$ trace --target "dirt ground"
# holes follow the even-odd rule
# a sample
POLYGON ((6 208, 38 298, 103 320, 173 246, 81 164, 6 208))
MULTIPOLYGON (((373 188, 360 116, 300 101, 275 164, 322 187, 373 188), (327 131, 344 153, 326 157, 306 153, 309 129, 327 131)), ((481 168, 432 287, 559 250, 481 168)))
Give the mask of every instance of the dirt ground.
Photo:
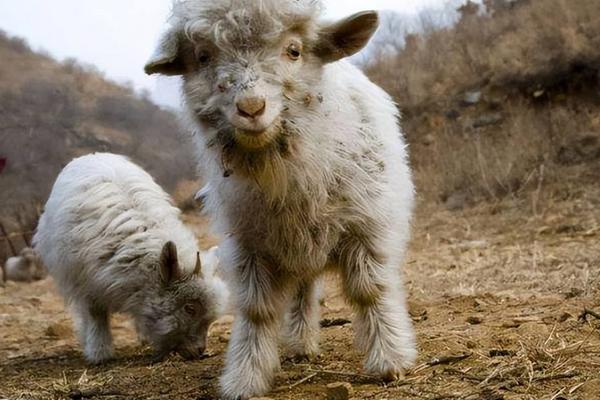
MULTIPOLYGON (((414 227, 414 238, 405 268, 411 310, 418 336, 420 355, 417 364, 401 381, 386 386, 376 378, 362 374, 361 355, 353 350, 351 323, 322 329, 322 355, 314 362, 295 364, 285 360, 270 397, 274 399, 327 399, 326 385, 337 382, 352 383, 355 399, 434 399, 495 400, 506 399, 589 400, 600 399, 600 321, 591 315, 585 320, 580 317, 584 309, 600 311, 600 186, 566 186, 452 212, 440 206, 421 206, 414 227)), ((211 331, 208 358, 195 362, 185 362, 176 356, 160 364, 151 364, 149 349, 137 345, 135 334, 126 318, 115 317, 113 329, 118 359, 103 367, 86 366, 72 332, 70 319, 50 279, 32 285, 10 283, 0 290, 0 399, 216 399, 218 379, 228 338, 231 320, 226 318, 218 322, 211 331)), ((331 278, 323 312, 323 319, 352 319, 331 278)))

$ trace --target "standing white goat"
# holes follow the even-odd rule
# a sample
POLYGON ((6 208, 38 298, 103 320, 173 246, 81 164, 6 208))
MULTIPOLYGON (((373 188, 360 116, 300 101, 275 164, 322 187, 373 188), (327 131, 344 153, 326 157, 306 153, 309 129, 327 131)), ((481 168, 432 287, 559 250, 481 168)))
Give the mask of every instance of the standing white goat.
POLYGON ((406 307, 400 268, 408 239, 414 192, 404 141, 398 125, 398 112, 391 98, 356 68, 341 59, 354 54, 365 46, 379 24, 376 12, 363 12, 331 25, 317 21, 322 7, 319 0, 176 0, 171 25, 145 70, 148 74, 182 75, 186 104, 203 170, 210 189, 206 195, 206 207, 227 237, 221 248, 222 262, 231 275, 234 306, 237 312, 220 386, 224 399, 245 399, 267 393, 279 364, 277 347, 280 325, 288 311, 287 339, 294 355, 315 355, 318 351, 318 297, 314 285, 326 269, 340 272, 345 293, 357 314, 354 324, 358 346, 366 352, 366 369, 391 381, 415 361, 416 349, 412 324, 406 307))
POLYGON ((209 254, 211 262, 201 270, 200 255, 194 235, 179 219, 179 210, 173 206, 169 197, 147 173, 124 157, 110 154, 95 154, 79 158, 68 164, 58 177, 39 223, 34 240, 35 247, 68 303, 73 307, 81 340, 87 360, 94 363, 100 363, 112 358, 112 340, 109 323, 110 313, 123 312, 133 316, 139 335, 154 345, 159 359, 174 351, 189 359, 200 356, 205 348, 208 328, 225 308, 227 292, 223 282, 213 274, 216 261, 214 251, 209 254))

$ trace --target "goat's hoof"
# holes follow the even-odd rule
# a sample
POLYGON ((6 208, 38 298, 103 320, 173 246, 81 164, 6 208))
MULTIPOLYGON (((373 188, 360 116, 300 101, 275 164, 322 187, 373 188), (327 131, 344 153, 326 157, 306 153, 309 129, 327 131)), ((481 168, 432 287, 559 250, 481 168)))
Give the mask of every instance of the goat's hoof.
POLYGON ((403 379, 405 375, 404 376, 404 371, 400 369, 393 368, 383 372, 381 375, 382 380, 386 383, 392 383, 403 379))

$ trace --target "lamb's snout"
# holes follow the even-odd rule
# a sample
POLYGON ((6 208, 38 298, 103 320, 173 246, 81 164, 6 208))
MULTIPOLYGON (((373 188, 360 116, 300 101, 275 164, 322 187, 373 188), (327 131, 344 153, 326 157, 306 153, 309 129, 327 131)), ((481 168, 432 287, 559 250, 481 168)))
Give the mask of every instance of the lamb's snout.
POLYGON ((266 99, 262 96, 245 96, 238 99, 236 103, 238 113, 241 116, 248 119, 253 119, 257 118, 261 116, 265 113, 266 107, 266 99))
POLYGON ((204 354, 206 350, 207 344, 207 337, 204 337, 201 341, 193 344, 184 345, 180 346, 175 350, 180 356, 189 361, 194 360, 200 359, 204 354))

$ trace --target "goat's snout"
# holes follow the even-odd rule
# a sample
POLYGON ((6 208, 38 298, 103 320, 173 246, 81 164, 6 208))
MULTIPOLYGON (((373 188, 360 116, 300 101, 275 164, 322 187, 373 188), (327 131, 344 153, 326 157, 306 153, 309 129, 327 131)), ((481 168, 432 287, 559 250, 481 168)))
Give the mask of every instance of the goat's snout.
POLYGON ((265 113, 266 107, 266 101, 264 97, 258 96, 247 96, 249 97, 244 97, 238 100, 236 103, 238 113, 243 117, 249 119, 253 119, 257 118, 261 116, 265 113))

